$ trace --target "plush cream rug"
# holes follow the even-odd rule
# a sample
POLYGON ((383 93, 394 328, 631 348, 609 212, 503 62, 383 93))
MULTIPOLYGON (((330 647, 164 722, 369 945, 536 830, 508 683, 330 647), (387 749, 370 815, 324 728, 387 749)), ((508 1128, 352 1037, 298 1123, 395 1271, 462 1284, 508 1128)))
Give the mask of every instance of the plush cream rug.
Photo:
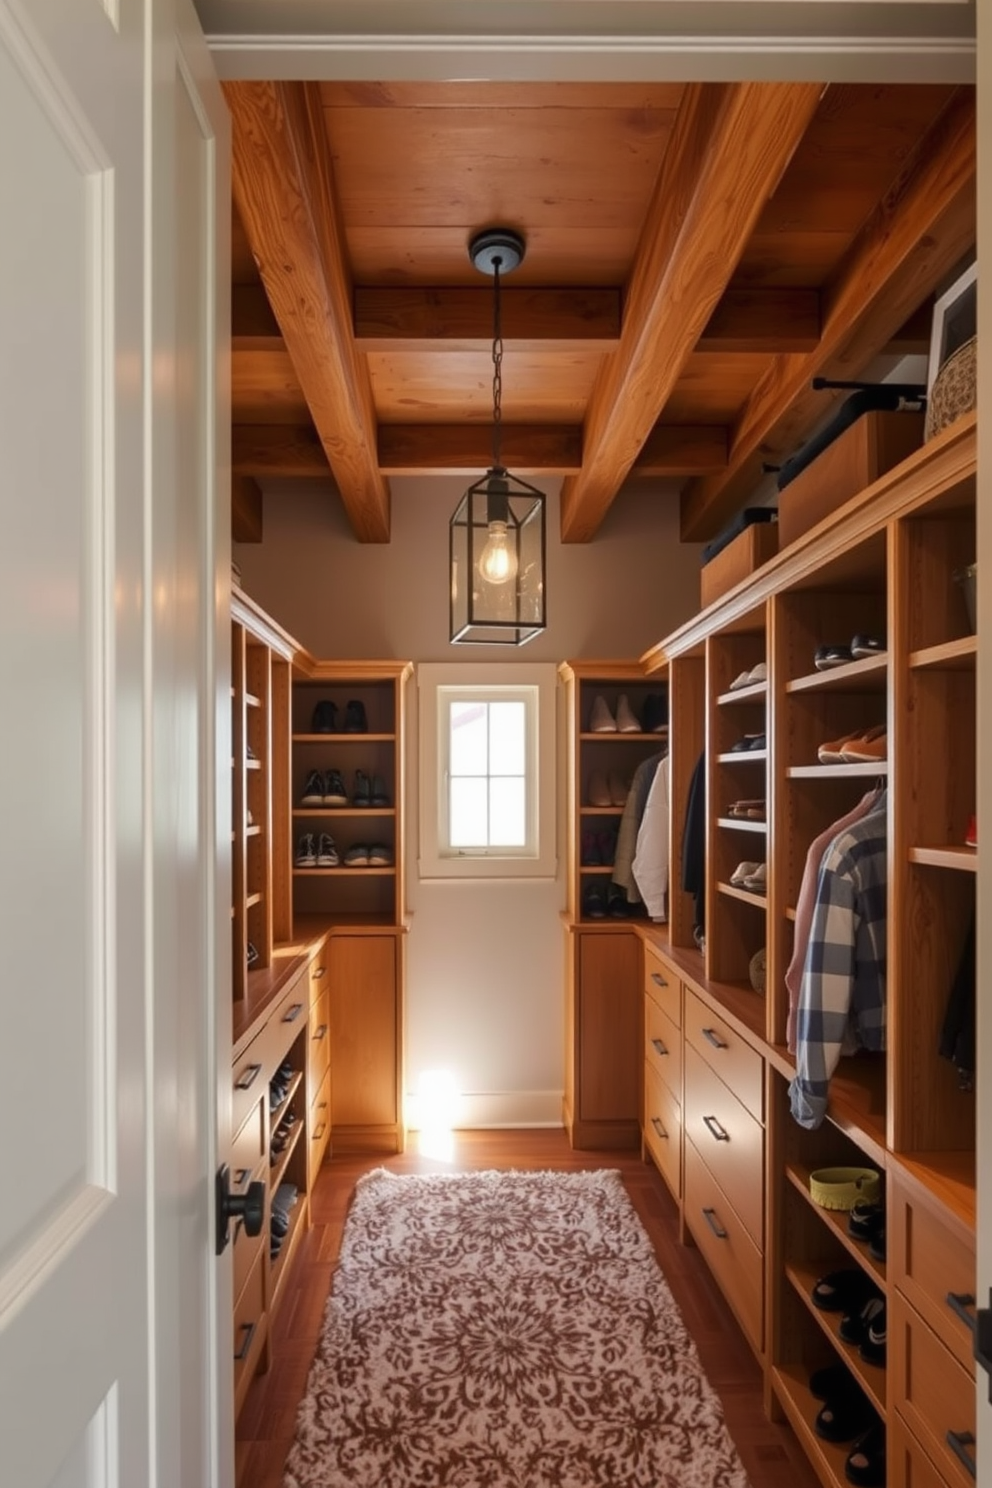
POLYGON ((463 1175, 396 1176, 379 1169, 361 1180, 346 1225, 341 1254, 286 1473, 285 1488, 747 1488, 747 1479, 691 1341, 618 1173, 487 1172, 463 1175))

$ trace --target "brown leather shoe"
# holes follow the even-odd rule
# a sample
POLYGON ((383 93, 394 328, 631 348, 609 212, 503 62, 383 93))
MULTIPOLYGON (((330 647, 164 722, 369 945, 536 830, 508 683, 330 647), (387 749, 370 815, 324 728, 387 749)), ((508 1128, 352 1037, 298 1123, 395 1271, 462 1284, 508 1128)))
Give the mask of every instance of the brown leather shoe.
POLYGON ((844 744, 840 752, 842 761, 850 763, 864 762, 875 763, 887 759, 887 735, 885 724, 872 727, 861 736, 844 744))

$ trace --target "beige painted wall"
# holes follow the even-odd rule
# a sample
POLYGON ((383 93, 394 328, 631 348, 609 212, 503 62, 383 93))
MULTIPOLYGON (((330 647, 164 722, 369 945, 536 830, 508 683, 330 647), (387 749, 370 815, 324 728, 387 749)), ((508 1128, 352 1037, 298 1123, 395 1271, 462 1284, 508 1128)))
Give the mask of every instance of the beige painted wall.
MULTIPOLYGON (((447 523, 466 482, 449 478, 393 480, 392 543, 375 547, 356 543, 334 492, 316 484, 272 484, 265 490, 264 543, 235 547, 245 590, 317 657, 352 658, 401 657, 419 661, 547 660, 636 657, 698 609, 700 548, 678 542, 678 501, 674 487, 636 488, 618 499, 593 544, 563 546, 558 539, 557 483, 549 483, 548 632, 517 653, 511 648, 451 647, 447 638, 447 523)), ((407 780, 411 807, 408 898, 412 921, 407 951, 407 1085, 414 1092, 423 1070, 449 1070, 463 1096, 459 1117, 465 1124, 558 1122, 563 1078, 563 863, 554 882, 420 883, 417 877, 417 690, 412 686, 407 780)))

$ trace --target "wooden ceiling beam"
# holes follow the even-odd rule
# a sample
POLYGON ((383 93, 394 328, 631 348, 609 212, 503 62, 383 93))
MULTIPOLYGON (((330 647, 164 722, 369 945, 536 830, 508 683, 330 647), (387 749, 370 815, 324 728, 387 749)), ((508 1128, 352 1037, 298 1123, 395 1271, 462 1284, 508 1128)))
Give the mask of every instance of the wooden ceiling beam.
POLYGON ((257 543, 262 541, 263 531, 263 502, 262 493, 256 482, 247 475, 233 473, 231 483, 231 535, 234 542, 257 543))
POLYGON ((585 423, 585 450, 583 472, 564 481, 561 500, 561 530, 563 541, 588 541, 595 533, 656 422, 725 290, 765 203, 772 194, 812 118, 823 89, 819 84, 694 84, 687 87, 655 187, 630 278, 620 345, 604 362, 593 389, 585 423))
POLYGON ((319 88, 307 83, 237 82, 223 87, 233 118, 233 186, 236 205, 269 300, 354 531, 361 541, 387 542, 390 534, 390 497, 388 485, 375 463, 375 419, 372 393, 365 361, 357 352, 352 335, 351 292, 319 88))
POLYGON ((630 473, 635 476, 678 477, 697 476, 722 470, 726 464, 730 430, 723 426, 713 425, 667 425, 661 422, 652 430, 637 456, 630 473))
POLYGON ((774 288, 766 289, 728 288, 722 296, 701 335, 695 349, 700 352, 735 353, 775 353, 813 350, 820 336, 820 296, 816 289, 774 288))
MULTIPOLYGON (((492 462, 492 431, 489 425, 462 424, 381 424, 378 433, 378 460, 380 469, 387 475, 452 474, 480 477, 492 462)), ((501 432, 501 459, 510 472, 522 474, 570 474, 581 468, 582 452, 582 425, 525 425, 503 424, 501 432)))
POLYGON ((232 428, 232 469, 235 475, 262 477, 321 478, 327 480, 332 478, 324 447, 312 426, 243 424, 235 424, 232 428))
MULTIPOLYGON (((402 351, 423 349, 425 343, 443 341, 446 350, 486 351, 492 346, 494 297, 492 288, 405 288, 359 286, 354 289, 354 333, 357 347, 366 351, 402 351)), ((520 349, 551 350, 557 341, 565 349, 605 350, 619 342, 622 298, 618 289, 512 288, 500 285, 502 339, 520 349)))
POLYGON ((827 408, 823 394, 811 392, 812 377, 856 378, 875 355, 883 351, 921 303, 970 249, 975 239, 976 134, 974 101, 969 89, 954 96, 906 162, 897 181, 869 217, 822 296, 823 330, 818 348, 805 356, 779 357, 755 387, 735 428, 726 470, 695 483, 682 496, 682 536, 685 541, 711 538, 745 501, 760 479, 763 462, 778 463, 796 450, 827 408))

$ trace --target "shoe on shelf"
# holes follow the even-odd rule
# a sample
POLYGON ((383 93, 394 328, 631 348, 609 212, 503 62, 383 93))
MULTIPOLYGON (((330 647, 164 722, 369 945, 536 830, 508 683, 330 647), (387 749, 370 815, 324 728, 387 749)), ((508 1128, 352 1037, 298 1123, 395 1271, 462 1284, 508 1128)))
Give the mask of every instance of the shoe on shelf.
POLYGON ((668 726, 668 697, 667 692, 661 693, 650 693, 645 696, 642 711, 642 727, 644 732, 663 732, 668 726))
POLYGON ((329 770, 325 776, 323 802, 324 806, 343 806, 347 804, 347 794, 341 773, 337 770, 329 770))
POLYGON ((311 731, 315 733, 334 733, 338 731, 337 724, 337 704, 330 700, 321 700, 315 705, 312 716, 311 731))
POLYGON ((881 1367, 885 1367, 887 1334, 886 1321, 886 1305, 883 1298, 880 1307, 874 1308, 859 1347, 859 1355, 866 1362, 881 1367))
POLYGON ((316 842, 314 834, 308 833, 301 836, 298 842, 295 858, 295 867, 300 868, 316 867, 316 842))
POLYGON ((964 844, 969 847, 977 848, 977 816, 973 813, 969 818, 968 824, 964 840, 964 844))
POLYGON ((884 1222, 874 1231, 868 1243, 868 1251, 870 1256, 883 1263, 886 1259, 886 1227, 884 1222))
POLYGON ((340 864, 340 858, 333 839, 328 833, 320 833, 318 840, 316 862, 317 868, 326 868, 335 867, 340 864))
POLYGON ((730 684, 729 690, 733 691, 748 686, 750 682, 750 671, 746 669, 739 673, 730 684))
POLYGON ((731 875, 729 880, 730 884, 738 887, 742 887, 747 877, 753 875, 762 865, 756 862, 741 861, 731 875))
POLYGON ((854 659, 849 645, 841 644, 837 645, 823 645, 817 648, 814 654, 814 665, 817 670, 826 670, 849 663, 854 659))
POLYGON ((826 741, 818 746, 817 755, 819 762, 824 764, 843 763, 842 749, 847 745, 863 737, 864 731, 858 730, 833 741, 826 741))
POLYGON ((583 892, 582 901, 582 916, 591 919, 601 919, 606 917, 606 892, 603 884, 597 881, 588 885, 583 892))
POLYGON ((886 1434, 884 1424, 876 1421, 854 1444, 845 1462, 845 1475, 849 1482, 863 1488, 883 1488, 886 1483, 886 1434))
POLYGON ((613 866, 615 858, 617 835, 616 831, 608 830, 596 833, 596 839, 599 855, 599 861, 605 866, 613 866))
POLYGON ((870 1240, 875 1232, 884 1224, 885 1216, 884 1204, 878 1201, 861 1199, 855 1202, 848 1215, 848 1234, 853 1238, 864 1241, 870 1240))
POLYGON ((372 786, 370 778, 367 773, 360 769, 356 769, 354 775, 354 784, 352 794, 352 804, 357 807, 368 808, 372 803, 372 786))
POLYGON ((756 685, 760 683, 766 683, 768 679, 767 674, 767 662, 761 661, 752 668, 748 675, 748 685, 756 685))
POLYGON ((259 959, 259 952, 252 942, 248 940, 246 954, 247 966, 252 967, 259 959))
POLYGON ((868 1295, 875 1292, 865 1272, 858 1268, 851 1267, 829 1272, 818 1279, 811 1292, 811 1299, 816 1307, 823 1311, 848 1313, 863 1305, 868 1295))
POLYGON ((606 900, 607 913, 610 918, 619 919, 628 919, 635 910, 636 906, 628 903, 627 895, 623 888, 611 882, 608 886, 606 900))
POLYGON ((254 825, 254 819, 252 811, 249 806, 246 810, 246 824, 249 828, 254 825))
POLYGON ((257 762, 259 757, 252 745, 249 742, 246 746, 246 758, 251 761, 257 762))
POLYGON ((863 659, 870 656, 876 656, 885 654, 887 649, 885 640, 869 634, 858 633, 851 639, 850 650, 853 659, 863 659))
POLYGON ((363 702, 359 700, 349 700, 346 705, 343 733, 368 733, 368 725, 365 707, 363 702))
POLYGON ((641 723, 633 711, 626 694, 621 694, 618 700, 616 721, 618 731, 622 733, 640 733, 642 729, 641 723))
POLYGON ((599 835, 590 830, 582 832, 580 848, 580 866, 602 866, 603 861, 600 852, 599 835))
POLYGON ((766 750, 767 745, 767 734, 763 731, 755 734, 746 734, 732 745, 729 752, 737 753, 766 750))
POLYGON ((727 807, 727 814, 730 818, 742 820, 764 821, 766 817, 766 800, 762 798, 734 801, 727 807))
POLYGON ((372 779, 371 792, 371 806, 378 808, 388 808, 391 804, 383 778, 376 774, 372 779))
POLYGON ((589 731, 596 733, 617 731, 617 722, 610 711, 605 699, 602 695, 597 695, 594 700, 590 718, 589 731))
POLYGON ((884 1338, 885 1306, 885 1298, 872 1287, 871 1294, 859 1309, 844 1313, 838 1329, 839 1337, 848 1343, 860 1346, 867 1339, 870 1326, 880 1319, 882 1324, 884 1338))
POLYGON ((614 804, 611 798, 609 786, 605 772, 595 770, 590 774, 588 786, 588 803, 593 806, 604 807, 609 807, 614 804))
POLYGON ((386 844, 372 844, 368 850, 368 865, 375 867, 388 867, 393 865, 393 852, 386 844))
POLYGON ((815 1419, 814 1429, 821 1438, 833 1442, 850 1442, 877 1420, 877 1415, 867 1398, 852 1380, 848 1387, 836 1395, 828 1397, 815 1419))
POLYGON ((369 847, 365 844, 355 844, 345 852, 344 865, 350 868, 369 866, 369 847))
POLYGON ((809 1389, 814 1398, 824 1401, 835 1397, 849 1390, 853 1383, 852 1377, 844 1364, 836 1363, 814 1370, 809 1379, 809 1389))
POLYGON ((873 763, 885 760, 887 756, 887 738, 886 725, 882 724, 869 729, 861 736, 844 744, 840 752, 842 761, 849 763, 873 763))
POLYGON ((320 806, 324 804, 324 795, 325 785, 324 778, 321 772, 314 770, 307 775, 301 800, 301 806, 320 806))
POLYGON ((742 886, 749 891, 764 894, 767 890, 767 869, 765 863, 759 863, 753 872, 745 877, 742 886))
POLYGON ((616 771, 610 771, 608 778, 608 783, 610 798, 610 804, 617 807, 622 807, 626 804, 629 788, 628 782, 616 771))

